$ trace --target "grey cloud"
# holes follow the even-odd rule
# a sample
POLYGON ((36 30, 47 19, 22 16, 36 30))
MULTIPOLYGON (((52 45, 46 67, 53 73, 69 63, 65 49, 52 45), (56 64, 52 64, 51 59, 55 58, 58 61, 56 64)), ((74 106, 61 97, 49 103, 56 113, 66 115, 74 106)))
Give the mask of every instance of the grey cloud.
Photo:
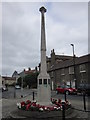
POLYGON ((15 70, 19 71, 29 67, 34 68, 40 61, 40 31, 41 27, 40 22, 40 14, 39 9, 42 5, 46 4, 45 5, 47 9, 47 12, 45 16, 46 18, 46 33, 47 53, 48 57, 50 54, 51 49, 55 48, 56 53, 62 53, 70 55, 72 55, 72 49, 70 45, 70 43, 74 43, 75 45, 75 51, 77 55, 82 55, 86 53, 87 53, 87 4, 81 4, 77 3, 76 6, 73 2, 73 4, 69 3, 43 3, 3 3, 3 9, 2 14, 3 12, 2 20, 3 18, 2 29, 2 36, 3 36, 2 40, 3 46, 2 44, 2 49, 3 57, 2 55, 3 61, 3 74, 6 74, 11 75, 14 70, 15 70), (82 49, 78 51, 78 48, 82 49))
POLYGON ((77 49, 76 50, 77 57, 78 56, 82 55, 82 53, 85 54, 84 50, 85 51, 88 51, 83 49, 87 49, 88 45, 88 3, 53 3, 50 8, 52 8, 51 9, 48 16, 49 20, 47 20, 47 32, 48 36, 47 39, 49 40, 49 44, 48 47, 52 48, 52 47, 56 49, 57 53, 59 48, 60 51, 64 50, 62 51, 66 54, 71 54, 70 43, 74 43, 77 49), (83 52, 78 51, 78 50, 81 45, 85 47, 81 47, 81 51, 83 52), (78 46, 77 44, 78 42, 78 46))

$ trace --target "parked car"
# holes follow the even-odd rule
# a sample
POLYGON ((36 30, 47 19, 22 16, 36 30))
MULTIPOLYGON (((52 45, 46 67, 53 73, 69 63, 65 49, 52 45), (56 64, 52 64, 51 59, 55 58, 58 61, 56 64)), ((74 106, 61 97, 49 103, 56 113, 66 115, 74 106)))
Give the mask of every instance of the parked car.
POLYGON ((90 84, 80 84, 77 89, 77 93, 79 93, 83 94, 85 92, 86 95, 90 95, 90 84))
POLYGON ((2 87, 2 92, 7 91, 8 91, 8 88, 5 86, 2 87))
POLYGON ((20 89, 22 88, 18 85, 15 85, 15 89, 20 89))
POLYGON ((73 88, 69 88, 71 87, 67 85, 61 85, 63 86, 59 86, 57 89, 56 87, 56 91, 57 95, 59 93, 65 93, 66 91, 66 94, 77 94, 77 89, 73 88))

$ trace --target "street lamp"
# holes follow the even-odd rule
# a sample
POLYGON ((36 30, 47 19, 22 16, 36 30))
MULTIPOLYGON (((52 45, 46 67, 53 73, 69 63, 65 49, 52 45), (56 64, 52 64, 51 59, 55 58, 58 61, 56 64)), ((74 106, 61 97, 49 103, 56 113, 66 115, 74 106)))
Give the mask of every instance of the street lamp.
POLYGON ((71 45, 73 49, 73 59, 75 55, 74 54, 74 44, 71 44, 71 45))
POLYGON ((23 90, 23 76, 22 78, 22 83, 21 87, 22 85, 21 90, 23 90))
POLYGON ((74 44, 71 44, 71 45, 73 49, 73 60, 74 72, 74 78, 75 84, 75 88, 77 88, 77 87, 76 74, 75 63, 75 59, 74 48, 74 44))

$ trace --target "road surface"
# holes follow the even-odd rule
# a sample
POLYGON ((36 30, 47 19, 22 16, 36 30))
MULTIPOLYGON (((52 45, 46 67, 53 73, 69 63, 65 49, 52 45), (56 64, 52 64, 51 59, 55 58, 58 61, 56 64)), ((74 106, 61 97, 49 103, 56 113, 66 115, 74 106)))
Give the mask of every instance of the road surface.
MULTIPOLYGON (((33 90, 35 93, 35 99, 37 95, 36 92, 37 94, 37 90, 33 89, 24 89, 23 91, 19 90, 16 90, 16 98, 13 97, 15 97, 14 94, 14 88, 9 88, 9 90, 4 92, 3 93, 2 98, 3 96, 2 101, 2 114, 3 118, 6 118, 10 116, 10 112, 12 112, 12 111, 17 109, 16 103, 19 102, 23 101, 24 100, 31 99, 29 100, 33 99, 33 90), (21 96, 23 93, 24 98, 21 98, 21 96)), ((84 108, 83 100, 83 96, 77 95, 67 95, 67 99, 70 103, 71 101, 72 106, 76 109, 76 112, 78 112, 78 118, 87 118, 89 113, 90 113, 90 112, 83 112, 84 108)), ((52 98, 58 98, 63 99, 65 98, 64 94, 56 94, 55 90, 54 92, 53 90, 51 94, 52 98)), ((88 98, 86 95, 86 110, 89 111, 90 109, 89 110, 90 102, 90 95, 88 98)))

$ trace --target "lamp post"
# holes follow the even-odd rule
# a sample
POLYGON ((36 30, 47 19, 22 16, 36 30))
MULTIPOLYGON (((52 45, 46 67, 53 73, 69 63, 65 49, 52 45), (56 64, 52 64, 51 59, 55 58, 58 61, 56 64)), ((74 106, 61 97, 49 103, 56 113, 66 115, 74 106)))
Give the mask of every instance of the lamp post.
POLYGON ((74 44, 71 44, 73 51, 73 60, 74 72, 74 78, 75 84, 75 88, 77 88, 77 84, 76 77, 76 72, 75 63, 75 59, 74 48, 74 44))
POLYGON ((23 76, 22 78, 22 82, 21 87, 22 85, 21 90, 23 90, 23 76))

